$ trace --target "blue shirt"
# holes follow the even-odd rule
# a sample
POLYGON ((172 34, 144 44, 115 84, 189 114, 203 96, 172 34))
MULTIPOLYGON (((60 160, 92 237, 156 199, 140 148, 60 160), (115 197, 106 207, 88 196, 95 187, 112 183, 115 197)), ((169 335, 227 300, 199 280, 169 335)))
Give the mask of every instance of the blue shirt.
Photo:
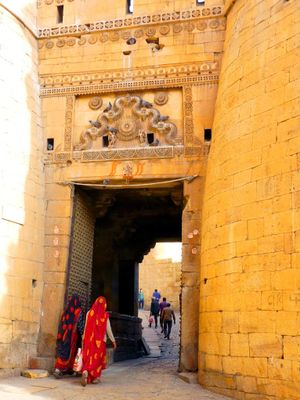
POLYGON ((152 297, 158 300, 159 300, 161 296, 159 292, 155 292, 155 290, 152 295, 152 297))
POLYGON ((144 300, 144 293, 143 292, 139 292, 138 296, 138 300, 140 301, 144 300))

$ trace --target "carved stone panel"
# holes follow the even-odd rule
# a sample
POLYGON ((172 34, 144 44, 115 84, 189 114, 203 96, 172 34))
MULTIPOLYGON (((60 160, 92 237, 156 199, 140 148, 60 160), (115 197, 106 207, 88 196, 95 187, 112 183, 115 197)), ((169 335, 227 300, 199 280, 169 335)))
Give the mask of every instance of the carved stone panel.
POLYGON ((162 115, 158 109, 152 106, 154 105, 137 94, 128 94, 116 97, 115 101, 110 101, 104 107, 103 111, 98 115, 96 120, 89 120, 89 126, 81 133, 79 143, 75 143, 74 150, 90 150, 102 147, 95 143, 103 140, 104 147, 116 148, 129 147, 123 143, 127 143, 132 147, 146 146, 177 145, 177 128, 176 124, 170 121, 170 117, 166 115, 162 115))

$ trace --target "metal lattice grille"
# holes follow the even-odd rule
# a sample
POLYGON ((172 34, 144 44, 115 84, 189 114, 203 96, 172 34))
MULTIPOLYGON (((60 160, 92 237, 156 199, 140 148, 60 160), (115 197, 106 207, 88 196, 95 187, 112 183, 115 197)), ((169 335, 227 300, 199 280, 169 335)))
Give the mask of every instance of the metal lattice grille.
POLYGON ((82 305, 86 312, 90 304, 92 273, 93 248, 94 236, 95 217, 89 203, 87 196, 77 191, 75 199, 75 208, 74 213, 72 245, 71 250, 71 256, 68 289, 68 295, 76 293, 81 297, 82 305))

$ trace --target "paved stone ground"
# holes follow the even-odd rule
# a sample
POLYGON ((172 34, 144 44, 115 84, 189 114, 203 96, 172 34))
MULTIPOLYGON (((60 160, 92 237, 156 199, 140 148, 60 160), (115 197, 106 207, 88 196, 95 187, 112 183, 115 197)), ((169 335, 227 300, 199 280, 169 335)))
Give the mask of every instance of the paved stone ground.
POLYGON ((170 340, 165 340, 160 333, 160 329, 148 328, 146 320, 148 313, 142 311, 141 315, 144 319, 144 335, 149 344, 152 351, 151 355, 140 359, 127 361, 114 364, 105 370, 101 378, 101 383, 97 385, 88 385, 82 388, 79 378, 68 378, 57 380, 52 377, 37 379, 30 379, 22 377, 17 377, 0 380, 0 400, 26 400, 30 399, 41 400, 155 400, 224 400, 228 398, 208 392, 196 384, 189 384, 180 379, 176 371, 178 362, 178 330, 179 324, 175 324, 170 340))

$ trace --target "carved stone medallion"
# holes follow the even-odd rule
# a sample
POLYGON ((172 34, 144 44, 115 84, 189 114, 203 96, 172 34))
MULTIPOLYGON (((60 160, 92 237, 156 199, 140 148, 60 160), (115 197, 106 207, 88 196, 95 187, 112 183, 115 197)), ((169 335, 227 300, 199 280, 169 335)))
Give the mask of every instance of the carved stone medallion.
POLYGON ((102 106, 103 102, 102 98, 97 96, 95 97, 94 97, 90 99, 88 104, 91 109, 96 110, 100 108, 102 106))
POLYGON ((203 21, 199 21, 196 25, 198 30, 200 31, 204 31, 207 27, 207 22, 203 21))
POLYGON ((120 121, 117 126, 118 130, 118 136, 120 140, 129 141, 135 138, 140 127, 139 125, 140 125, 137 120, 131 118, 130 120, 129 118, 120 121))
POLYGON ((176 24, 174 24, 173 27, 173 32, 175 33, 179 33, 181 32, 183 28, 182 24, 178 23, 176 24))
POLYGON ((156 92, 155 95, 154 100, 155 104, 159 105, 163 105, 167 103, 168 101, 168 93, 166 92, 156 92))
POLYGON ((153 37, 156 33, 156 29, 154 27, 150 27, 148 28, 147 28, 145 32, 146 36, 151 37, 153 37))
POLYGON ((164 25, 159 28, 159 32, 163 35, 167 35, 169 33, 170 29, 169 25, 164 25))

